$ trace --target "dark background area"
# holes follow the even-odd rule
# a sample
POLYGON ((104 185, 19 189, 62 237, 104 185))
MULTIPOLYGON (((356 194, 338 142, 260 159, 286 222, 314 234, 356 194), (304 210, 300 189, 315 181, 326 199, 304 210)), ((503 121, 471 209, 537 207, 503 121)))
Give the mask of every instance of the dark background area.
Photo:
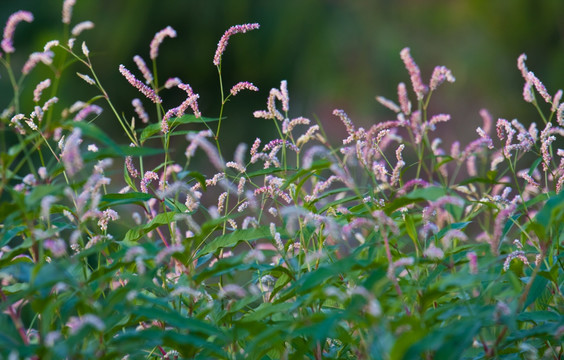
MULTIPOLYGON (((239 141, 251 142, 256 136, 274 137, 274 128, 270 121, 252 118, 252 111, 264 109, 270 88, 279 86, 281 80, 288 80, 291 116, 318 117, 337 141, 344 136, 344 128, 331 113, 334 108, 344 109, 356 123, 364 126, 390 119, 393 114, 373 100, 377 94, 395 100, 398 81, 409 83, 409 77, 399 56, 400 50, 408 45, 427 82, 435 65, 444 65, 451 69, 457 81, 443 86, 433 98, 430 113, 450 113, 454 119, 444 129, 464 143, 475 137, 474 128, 482 123, 477 111, 485 107, 496 117, 516 118, 525 123, 539 119, 534 108, 522 100, 522 79, 515 60, 524 51, 528 56, 527 66, 544 82, 551 95, 564 84, 564 0, 494 0, 453 1, 447 0, 357 0, 295 0, 273 1, 243 0, 76 0, 71 26, 85 20, 94 21, 96 28, 83 33, 75 45, 77 50, 84 39, 88 43, 95 69, 118 109, 129 117, 134 115, 130 99, 142 96, 125 81, 118 71, 119 64, 123 64, 142 78, 131 58, 138 53, 149 63, 149 45, 155 33, 170 24, 177 32, 177 39, 166 38, 160 49, 158 64, 160 82, 175 75, 190 84, 200 96, 200 108, 205 117, 218 117, 220 101, 218 75, 212 61, 218 40, 229 26, 251 22, 261 23, 261 29, 232 37, 222 60, 225 91, 239 81, 251 81, 261 89, 259 93, 243 92, 227 104, 222 134, 223 149, 234 148, 239 141)), ((62 38, 61 8, 63 0, 1 0, 0 5, 0 22, 4 23, 10 14, 21 9, 30 11, 36 16, 33 24, 20 24, 15 32, 16 54, 11 58, 17 69, 32 51, 40 51, 48 40, 62 38)), ((66 74, 70 81, 62 88, 60 109, 78 100, 87 100, 96 94, 95 89, 86 85, 73 74, 86 69, 76 64, 66 74)), ((112 136, 119 137, 119 128, 108 107, 100 101, 106 111, 98 121, 112 136)), ((11 95, 4 69, 1 69, 0 110, 7 106, 11 95)), ((41 65, 26 83, 29 91, 50 73, 41 65)), ((170 92, 170 98, 164 93, 166 108, 179 105, 182 93, 170 92)))

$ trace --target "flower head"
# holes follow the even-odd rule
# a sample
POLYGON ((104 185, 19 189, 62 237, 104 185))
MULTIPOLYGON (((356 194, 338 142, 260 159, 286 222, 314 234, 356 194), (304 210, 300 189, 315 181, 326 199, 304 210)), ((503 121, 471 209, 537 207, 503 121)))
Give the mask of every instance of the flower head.
POLYGON ((8 20, 4 29, 3 38, 1 45, 2 49, 7 53, 11 53, 15 52, 15 48, 13 46, 13 38, 14 32, 16 27, 19 22, 24 21, 30 23, 34 20, 33 14, 27 11, 20 10, 11 15, 8 20))
POLYGON ((159 47, 165 37, 175 38, 177 35, 176 31, 172 28, 172 27, 168 26, 166 28, 156 33, 150 45, 150 58, 153 60, 157 59, 159 47))
POLYGON ((62 17, 62 22, 65 24, 70 24, 72 15, 72 11, 74 6, 76 2, 76 0, 65 0, 63 4, 62 17))
POLYGON ((423 84, 421 77, 420 69, 419 68, 413 59, 410 54, 410 48, 404 48, 400 53, 401 58, 403 61, 410 75, 411 80, 414 91, 416 93, 418 100, 422 100, 424 95, 428 90, 427 86, 423 84))
POLYGON ((228 29, 221 38, 219 42, 214 56, 213 63, 215 66, 219 66, 220 62, 221 62, 221 58, 231 36, 238 33, 245 33, 252 30, 257 29, 261 26, 257 23, 250 24, 246 24, 233 26, 228 29))
POLYGON ((155 103, 162 103, 162 99, 155 93, 155 91, 150 88, 137 79, 124 65, 120 65, 119 68, 120 73, 125 77, 130 84, 136 88, 148 98, 155 103))

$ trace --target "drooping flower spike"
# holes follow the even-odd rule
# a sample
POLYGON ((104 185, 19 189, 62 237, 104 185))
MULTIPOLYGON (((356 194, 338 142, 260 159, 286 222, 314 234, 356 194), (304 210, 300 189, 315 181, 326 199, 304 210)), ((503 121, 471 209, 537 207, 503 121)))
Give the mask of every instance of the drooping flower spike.
POLYGON ((219 42, 214 56, 213 63, 215 66, 219 66, 220 62, 221 62, 221 58, 231 36, 238 33, 245 33, 252 30, 257 29, 261 26, 257 23, 253 23, 249 24, 246 24, 233 26, 228 29, 221 38, 219 42))
POLYGON ((8 20, 4 29, 3 38, 1 45, 2 49, 7 53, 11 53, 15 52, 15 48, 13 46, 13 37, 16 27, 19 22, 24 21, 30 23, 34 20, 33 14, 31 12, 20 10, 11 15, 8 20))

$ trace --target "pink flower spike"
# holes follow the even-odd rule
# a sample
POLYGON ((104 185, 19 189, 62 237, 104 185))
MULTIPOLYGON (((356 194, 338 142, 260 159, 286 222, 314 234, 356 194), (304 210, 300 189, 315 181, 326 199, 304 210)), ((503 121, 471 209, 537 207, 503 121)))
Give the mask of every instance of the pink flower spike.
POLYGON ((136 98, 132 100, 132 106, 133 106, 136 113, 143 123, 148 123, 149 121, 149 117, 144 108, 142 103, 140 99, 136 98))
POLYGON ((97 116, 101 114, 102 110, 100 106, 92 104, 85 107, 77 113, 78 114, 74 117, 74 121, 83 121, 89 115, 93 113, 97 116))
POLYGON ((563 90, 561 89, 557 91, 553 98, 552 103, 551 112, 555 112, 558 108, 560 104, 560 100, 561 100, 563 94, 563 90))
POLYGON ((521 71, 522 75, 525 80, 528 80, 528 72, 529 72, 525 64, 525 61, 527 58, 526 54, 523 53, 518 57, 517 64, 518 69, 521 71))
POLYGON ((413 59, 410 54, 410 49, 406 47, 400 53, 401 58, 403 61, 410 75, 411 80, 414 91, 416 93, 418 100, 422 100, 425 94, 428 90, 427 86, 422 83, 421 74, 419 68, 413 59))
POLYGON ((146 171, 143 178, 140 183, 141 191, 144 193, 148 193, 147 185, 154 180, 158 180, 159 178, 157 174, 155 172, 151 171, 146 171))
POLYGON ((65 24, 70 24, 72 15, 72 11, 74 6, 76 2, 76 0, 65 0, 63 4, 62 17, 62 22, 65 24))
POLYGON ((564 126, 564 102, 560 104, 557 110, 557 122, 560 126, 564 126))
POLYGON ((446 80, 447 81, 452 83, 456 80, 455 79, 450 70, 447 68, 443 66, 436 66, 431 77, 430 83, 430 87, 431 91, 437 90, 435 89, 446 80))
POLYGON ((29 74, 33 69, 40 61, 46 65, 51 65, 53 60, 54 53, 50 51, 44 52, 35 52, 31 54, 29 58, 24 65, 21 72, 25 75, 29 74))
POLYGON ((142 57, 138 55, 135 55, 133 59, 146 81, 146 84, 149 85, 153 80, 153 76, 151 72, 142 57))
POLYGON ((408 98, 407 90, 405 84, 402 82, 398 84, 398 97, 400 104, 401 110, 406 116, 410 115, 411 111, 411 103, 408 98))
POLYGON ((220 66, 221 58, 231 36, 238 33, 245 33, 252 30, 257 29, 261 26, 257 23, 253 23, 251 24, 246 24, 233 26, 228 29, 221 38, 219 42, 214 56, 213 63, 216 66, 220 66))
POLYGON ((148 98, 155 103, 162 103, 162 99, 150 88, 137 79, 124 65, 120 65, 119 68, 120 73, 125 77, 130 84, 136 88, 148 98))
POLYGON ((38 84, 34 90, 34 99, 33 97, 34 102, 39 102, 43 91, 51 85, 51 81, 50 79, 46 79, 38 84))
POLYGON ((536 89, 541 96, 542 96, 546 103, 551 103, 552 99, 550 95, 548 93, 543 83, 535 76, 533 72, 528 72, 529 81, 533 83, 536 89))
POLYGON ((93 29, 95 25, 94 24, 92 21, 84 21, 80 23, 76 25, 75 25, 71 31, 71 34, 75 37, 79 36, 83 31, 93 29))
POLYGON ((15 48, 13 46, 13 37, 15 29, 19 22, 24 21, 30 23, 34 20, 33 14, 30 12, 21 10, 12 14, 9 18, 4 29, 3 38, 1 45, 2 49, 7 53, 11 53, 15 52, 15 48))
POLYGON ((246 90, 255 91, 255 92, 259 90, 256 86, 249 82, 240 82, 231 88, 230 93, 233 95, 231 96, 236 96, 240 91, 246 89, 246 90))
POLYGON ((177 35, 176 31, 172 28, 172 27, 168 26, 166 28, 156 33, 150 45, 150 58, 154 61, 157 57, 160 44, 162 43, 165 37, 175 38, 177 35))

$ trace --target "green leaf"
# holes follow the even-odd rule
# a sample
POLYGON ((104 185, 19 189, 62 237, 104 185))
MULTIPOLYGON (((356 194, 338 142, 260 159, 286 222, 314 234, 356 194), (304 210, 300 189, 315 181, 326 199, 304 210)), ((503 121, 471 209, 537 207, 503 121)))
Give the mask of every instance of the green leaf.
POLYGON ((149 200, 155 196, 147 193, 137 192, 131 192, 122 194, 118 193, 107 194, 103 196, 101 200, 102 202, 100 206, 101 209, 104 209, 110 206, 122 204, 142 203, 149 200))
POLYGON ((146 225, 137 226, 129 230, 125 235, 123 242, 131 242, 139 240, 143 236, 149 232, 162 225, 169 224, 174 218, 175 212, 159 213, 155 218, 146 225))
POLYGON ((236 230, 230 233, 223 235, 217 237, 210 242, 205 245, 198 253, 197 258, 201 257, 207 254, 212 253, 221 248, 231 247, 235 245, 241 241, 252 241, 263 238, 267 238, 271 237, 270 231, 269 227, 263 226, 264 227, 246 229, 236 230))
POLYGON ((295 305, 289 302, 282 302, 277 304, 269 303, 263 303, 258 306, 254 311, 247 314, 240 320, 243 322, 251 322, 260 321, 271 315, 278 313, 285 313, 291 309, 295 305))
POLYGON ((448 194, 445 189, 440 187, 430 186, 431 187, 419 188, 414 190, 406 195, 404 196, 409 199, 422 199, 430 201, 435 201, 442 197, 446 196, 448 194))

